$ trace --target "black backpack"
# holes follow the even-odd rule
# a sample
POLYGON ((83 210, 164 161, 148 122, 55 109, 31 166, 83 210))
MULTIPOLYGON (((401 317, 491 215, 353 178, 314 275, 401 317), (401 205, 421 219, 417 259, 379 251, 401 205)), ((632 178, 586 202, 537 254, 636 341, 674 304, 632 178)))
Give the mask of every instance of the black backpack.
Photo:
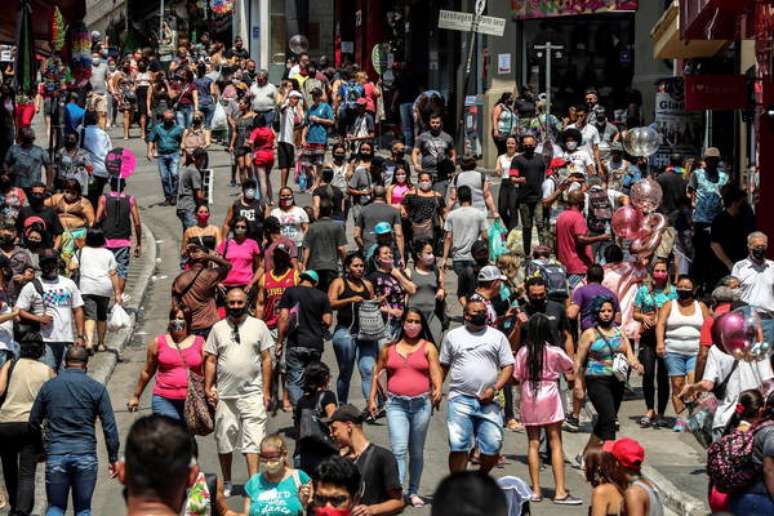
MULTIPOLYGON (((25 319, 19 318, 19 321, 14 322, 14 340, 19 343, 25 335, 32 333, 40 333, 40 322, 30 321, 25 319)), ((39 279, 36 278, 31 281, 35 290, 43 301, 45 306, 45 295, 42 284, 39 279)))
POLYGON ((606 190, 598 188, 593 188, 588 191, 588 210, 587 221, 588 229, 594 233, 601 234, 607 232, 607 226, 612 218, 613 210, 606 190))
POLYGON ((321 421, 322 413, 321 401, 326 391, 323 391, 318 394, 315 405, 309 408, 305 407, 301 409, 298 422, 298 443, 307 442, 315 446, 320 446, 333 450, 337 449, 330 436, 327 426, 321 421))

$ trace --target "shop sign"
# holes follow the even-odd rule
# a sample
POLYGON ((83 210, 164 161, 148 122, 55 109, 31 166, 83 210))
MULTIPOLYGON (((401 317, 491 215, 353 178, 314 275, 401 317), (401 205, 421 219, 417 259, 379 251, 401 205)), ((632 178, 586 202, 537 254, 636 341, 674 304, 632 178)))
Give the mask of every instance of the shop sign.
POLYGON ((511 0, 512 14, 515 19, 527 19, 563 16, 584 15, 617 12, 632 12, 638 9, 638 0, 570 0, 547 2, 543 0, 511 0))
POLYGON ((506 21, 504 18, 485 16, 480 16, 478 23, 474 30, 474 15, 470 13, 444 10, 439 10, 438 29, 456 30, 466 32, 473 30, 478 33, 501 37, 504 33, 506 21))
POLYGON ((747 105, 747 78, 743 75, 689 75, 684 77, 685 83, 685 109, 689 111, 700 110, 725 110, 730 111, 738 109, 744 109, 747 105))
POLYGON ((704 134, 703 125, 703 114, 699 112, 688 112, 685 108, 685 102, 684 87, 682 78, 677 77, 664 80, 659 84, 656 95, 655 116, 654 128, 658 131, 662 138, 662 143, 656 153, 649 158, 650 166, 663 167, 669 164, 670 155, 675 152, 688 156, 698 155, 701 148, 704 134))

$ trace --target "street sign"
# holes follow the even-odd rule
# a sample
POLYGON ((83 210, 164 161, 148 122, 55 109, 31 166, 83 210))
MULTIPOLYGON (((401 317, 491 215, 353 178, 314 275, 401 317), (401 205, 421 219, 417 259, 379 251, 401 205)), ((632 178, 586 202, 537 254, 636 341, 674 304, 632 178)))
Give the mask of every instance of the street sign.
POLYGON ((502 18, 486 16, 480 16, 476 27, 473 27, 474 23, 474 15, 470 13, 460 12, 456 11, 440 10, 439 14, 438 29, 456 30, 466 32, 474 31, 480 33, 495 36, 502 37, 504 33, 506 23, 506 19, 502 18))
POLYGON ((486 0, 476 0, 475 9, 476 15, 481 16, 484 12, 486 8, 486 4, 487 4, 486 0))

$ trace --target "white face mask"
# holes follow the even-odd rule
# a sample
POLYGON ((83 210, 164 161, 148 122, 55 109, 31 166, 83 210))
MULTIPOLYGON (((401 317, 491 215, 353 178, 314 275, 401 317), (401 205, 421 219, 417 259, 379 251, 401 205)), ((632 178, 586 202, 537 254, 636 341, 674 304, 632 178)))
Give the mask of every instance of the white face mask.
POLYGON ((245 199, 252 200, 254 199, 256 194, 256 190, 251 188, 252 189, 247 189, 244 191, 244 195, 245 199))
POLYGON ((566 143, 567 150, 572 151, 576 150, 578 147, 578 143, 574 141, 570 141, 566 143))

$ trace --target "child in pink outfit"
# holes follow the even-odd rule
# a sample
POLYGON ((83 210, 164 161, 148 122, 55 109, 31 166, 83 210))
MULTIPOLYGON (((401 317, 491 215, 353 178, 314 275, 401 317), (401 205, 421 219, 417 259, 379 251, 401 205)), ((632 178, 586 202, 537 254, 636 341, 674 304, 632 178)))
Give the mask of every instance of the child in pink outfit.
POLYGON ((526 429, 529 442, 528 453, 528 461, 532 490, 532 502, 538 502, 542 500, 539 451, 541 430, 545 431, 550 445, 552 465, 555 483, 554 503, 565 505, 579 505, 583 501, 568 492, 565 487, 564 456, 562 445, 561 428, 565 417, 558 385, 560 375, 573 372, 573 360, 559 347, 551 345, 552 339, 551 322, 545 314, 535 313, 530 318, 522 333, 521 347, 515 358, 513 377, 520 382, 521 399, 520 404, 521 420, 526 429))

